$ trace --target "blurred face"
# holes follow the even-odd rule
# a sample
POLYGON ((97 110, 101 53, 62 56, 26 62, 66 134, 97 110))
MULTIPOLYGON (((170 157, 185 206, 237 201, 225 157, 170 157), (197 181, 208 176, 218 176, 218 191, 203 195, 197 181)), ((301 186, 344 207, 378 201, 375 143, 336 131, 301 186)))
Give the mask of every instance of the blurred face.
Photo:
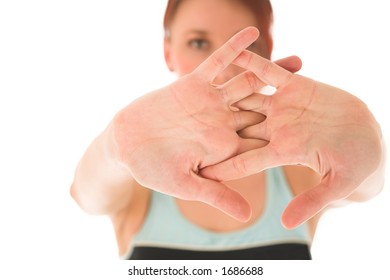
MULTIPOLYGON (((248 26, 258 26, 256 18, 253 12, 246 6, 239 1, 231 0, 183 0, 180 4, 174 16, 170 29, 170 37, 165 40, 165 56, 168 67, 180 76, 190 73, 213 52, 239 31, 248 26)), ((219 84, 223 83, 244 70, 232 64, 221 74, 216 78, 215 83, 219 84)), ((250 50, 266 57, 270 55, 262 52, 264 43, 259 39, 249 47, 250 50)))

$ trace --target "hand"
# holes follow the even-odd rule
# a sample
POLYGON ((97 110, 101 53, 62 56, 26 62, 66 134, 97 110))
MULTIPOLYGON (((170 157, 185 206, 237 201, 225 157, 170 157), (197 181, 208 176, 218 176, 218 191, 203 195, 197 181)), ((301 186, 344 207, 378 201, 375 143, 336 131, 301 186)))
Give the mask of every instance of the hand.
POLYGON ((254 94, 236 103, 236 107, 242 110, 252 110, 267 116, 266 120, 240 132, 240 136, 246 138, 256 138, 268 141, 268 145, 239 155, 216 165, 207 167, 201 171, 202 176, 219 181, 225 181, 253 174, 272 167, 286 165, 303 165, 309 167, 321 175, 321 183, 296 196, 289 204, 282 217, 283 224, 288 228, 294 228, 309 219, 330 203, 347 197, 355 191, 363 181, 373 173, 381 160, 381 136, 380 129, 375 120, 363 102, 343 90, 288 72, 275 64, 245 50, 234 63, 251 71, 266 84, 273 86, 276 91, 273 95, 254 94))
MULTIPOLYGON (((214 78, 221 72, 246 48, 259 36, 256 28, 247 28, 233 37, 199 66, 193 73, 183 77, 171 85, 146 95, 133 102, 116 115, 113 122, 113 134, 117 149, 114 152, 119 163, 127 167, 135 180, 146 187, 183 199, 202 201, 217 208, 242 221, 249 219, 251 210, 247 201, 238 194, 221 183, 198 176, 199 169, 215 164, 240 153, 263 146, 266 142, 256 139, 243 139, 236 132, 265 120, 264 116, 257 112, 234 110, 230 105, 252 94, 255 90, 253 81, 255 81, 253 74, 246 72, 235 77, 223 85, 211 85, 214 78)), ((300 68, 299 61, 289 59, 279 62, 287 67, 300 68)))

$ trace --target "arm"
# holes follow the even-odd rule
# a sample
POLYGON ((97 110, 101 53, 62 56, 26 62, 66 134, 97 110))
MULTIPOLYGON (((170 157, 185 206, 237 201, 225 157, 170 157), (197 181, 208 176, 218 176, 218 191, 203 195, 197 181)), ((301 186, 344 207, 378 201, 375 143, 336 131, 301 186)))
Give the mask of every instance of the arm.
POLYGON ((132 186, 136 183, 133 178, 129 170, 122 164, 118 160, 113 147, 116 147, 113 132, 113 122, 111 122, 104 132, 99 135, 90 145, 81 159, 76 169, 74 181, 71 187, 71 195, 86 212, 93 214, 111 214, 117 212, 129 203, 132 197, 132 186))

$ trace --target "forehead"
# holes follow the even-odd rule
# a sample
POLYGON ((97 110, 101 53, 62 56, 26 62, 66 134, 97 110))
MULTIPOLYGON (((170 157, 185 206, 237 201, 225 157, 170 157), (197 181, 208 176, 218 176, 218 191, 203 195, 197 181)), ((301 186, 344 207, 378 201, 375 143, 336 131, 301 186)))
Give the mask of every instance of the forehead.
POLYGON ((230 36, 242 29, 248 26, 259 26, 255 15, 248 6, 237 0, 182 0, 174 16, 171 27, 171 32, 179 31, 183 31, 192 29, 208 31, 217 31, 220 33, 229 33, 226 35, 230 36))

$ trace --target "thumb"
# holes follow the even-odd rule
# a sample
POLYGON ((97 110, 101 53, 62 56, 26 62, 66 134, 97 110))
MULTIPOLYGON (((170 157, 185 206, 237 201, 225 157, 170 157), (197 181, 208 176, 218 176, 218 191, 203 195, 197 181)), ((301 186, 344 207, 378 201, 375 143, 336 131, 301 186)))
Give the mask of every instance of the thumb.
POLYGON ((350 190, 349 186, 352 186, 352 182, 348 180, 344 180, 336 176, 326 175, 318 185, 298 195, 293 199, 290 202, 282 215, 282 224, 288 229, 292 229, 297 227, 313 217, 331 203, 344 198, 350 194, 350 190))
POLYGON ((188 187, 194 190, 196 190, 194 200, 200 201, 205 203, 216 208, 238 220, 242 222, 245 222, 249 220, 251 216, 251 208, 248 202, 237 192, 229 188, 222 183, 212 180, 206 179, 197 175, 196 173, 192 173, 191 178, 188 182, 188 187))

